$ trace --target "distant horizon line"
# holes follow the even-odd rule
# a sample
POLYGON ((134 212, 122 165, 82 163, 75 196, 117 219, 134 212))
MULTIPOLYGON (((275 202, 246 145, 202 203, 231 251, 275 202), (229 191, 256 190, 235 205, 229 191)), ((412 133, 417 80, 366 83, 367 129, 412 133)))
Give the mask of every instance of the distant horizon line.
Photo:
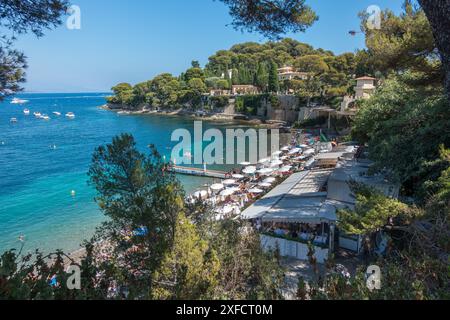
POLYGON ((21 91, 23 92, 19 92, 15 93, 15 95, 26 94, 62 94, 81 93, 114 93, 111 91, 21 91))

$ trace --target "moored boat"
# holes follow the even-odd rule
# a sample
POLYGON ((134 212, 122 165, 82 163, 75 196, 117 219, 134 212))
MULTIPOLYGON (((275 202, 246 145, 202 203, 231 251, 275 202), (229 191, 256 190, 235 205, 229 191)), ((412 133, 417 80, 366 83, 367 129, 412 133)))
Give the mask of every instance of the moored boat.
POLYGON ((28 109, 24 109, 23 113, 28 116, 29 114, 30 116, 30 110, 28 109))
POLYGON ((28 100, 25 100, 17 98, 13 98, 13 101, 12 99, 11 104, 24 104, 28 102, 28 100))
POLYGON ((75 118, 75 114, 72 112, 68 112, 66 115, 66 117, 71 118, 71 119, 75 118))

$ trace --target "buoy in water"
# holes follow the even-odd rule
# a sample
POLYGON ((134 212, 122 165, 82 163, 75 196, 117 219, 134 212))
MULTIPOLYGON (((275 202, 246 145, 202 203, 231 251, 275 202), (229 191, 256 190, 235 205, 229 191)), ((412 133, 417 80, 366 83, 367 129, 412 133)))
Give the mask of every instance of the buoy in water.
POLYGON ((76 194, 75 190, 72 190, 71 192, 71 196, 74 197, 76 196, 76 194))

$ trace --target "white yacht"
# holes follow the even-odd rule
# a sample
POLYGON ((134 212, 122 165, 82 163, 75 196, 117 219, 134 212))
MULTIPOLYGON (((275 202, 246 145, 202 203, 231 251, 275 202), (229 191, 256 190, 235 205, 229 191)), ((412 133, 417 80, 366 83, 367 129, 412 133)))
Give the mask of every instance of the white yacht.
POLYGON ((57 116, 61 116, 61 113, 59 112, 55 112, 57 111, 53 112, 53 114, 57 116))
POLYGON ((28 109, 24 109, 23 111, 24 115, 28 116, 29 114, 30 116, 30 110, 28 109))
POLYGON ((11 118, 10 121, 12 123, 17 123, 18 122, 17 118, 11 118))
POLYGON ((42 116, 43 115, 39 112, 34 112, 33 115, 37 118, 41 118, 42 116))
POLYGON ((43 115, 42 114, 41 119, 46 120, 50 120, 50 117, 47 115, 43 115))
POLYGON ((28 100, 24 100, 17 98, 13 98, 13 101, 12 99, 11 104, 24 104, 28 102, 28 100))
POLYGON ((75 118, 75 114, 72 112, 68 112, 66 115, 66 117, 73 119, 75 118))

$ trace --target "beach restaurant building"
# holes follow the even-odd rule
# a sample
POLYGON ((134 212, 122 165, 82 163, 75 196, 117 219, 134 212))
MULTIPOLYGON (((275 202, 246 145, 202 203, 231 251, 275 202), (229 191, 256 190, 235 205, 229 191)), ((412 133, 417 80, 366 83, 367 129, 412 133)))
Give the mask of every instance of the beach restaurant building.
POLYGON ((350 188, 350 181, 354 181, 368 185, 382 192, 387 196, 394 198, 398 196, 399 186, 391 184, 383 176, 371 176, 367 174, 371 162, 354 158, 355 154, 344 151, 329 154, 336 157, 337 165, 334 169, 314 169, 294 174, 273 190, 242 213, 243 218, 253 221, 260 234, 262 247, 267 250, 274 250, 278 247, 281 256, 290 257, 300 260, 308 260, 313 247, 314 255, 318 263, 324 263, 338 247, 357 253, 361 253, 362 240, 361 236, 348 235, 338 232, 336 227, 337 221, 337 211, 341 209, 354 209, 356 200, 350 188))
POLYGON ((311 242, 314 246, 315 255, 319 263, 323 263, 328 257, 334 246, 334 231, 336 220, 336 209, 330 208, 331 204, 327 202, 326 184, 332 172, 331 170, 313 170, 293 174, 285 181, 242 213, 242 216, 246 219, 255 221, 261 235, 261 243, 264 249, 271 250, 279 248, 281 256, 286 256, 296 258, 300 260, 308 260, 309 246, 311 242))

